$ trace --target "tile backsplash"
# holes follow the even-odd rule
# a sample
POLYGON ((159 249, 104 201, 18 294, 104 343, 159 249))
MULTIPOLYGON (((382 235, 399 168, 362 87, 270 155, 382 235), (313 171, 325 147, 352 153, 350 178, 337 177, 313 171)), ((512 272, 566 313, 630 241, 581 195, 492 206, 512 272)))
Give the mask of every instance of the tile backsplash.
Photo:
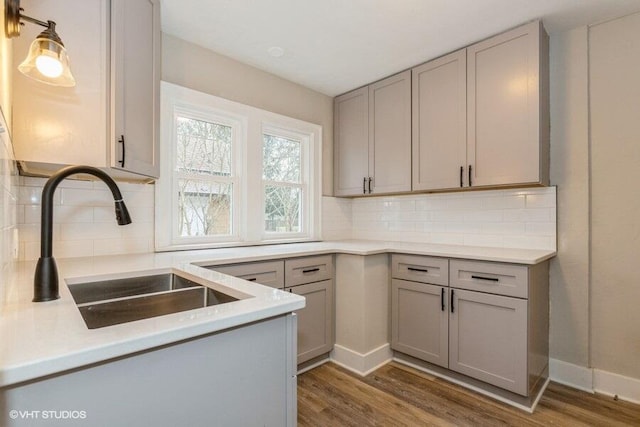
MULTIPOLYGON (((104 183, 100 181, 83 181, 67 179, 61 182, 54 194, 53 236, 54 254, 58 258, 152 252, 154 248, 154 185, 148 184, 118 183, 133 222, 125 226, 118 226, 115 219, 113 197, 104 183)), ((34 260, 40 256, 40 230, 41 194, 46 178, 19 177, 20 184, 17 196, 17 214, 20 239, 19 256, 21 260, 34 260)))
MULTIPOLYGON (((322 197, 322 234, 324 240, 365 239, 382 240, 556 250, 556 187, 542 188, 499 190, 454 193, 372 197, 355 199, 322 197)), ((116 225, 112 196, 104 183, 97 181, 64 180, 54 194, 54 256, 62 258, 101 255, 154 252, 154 186, 149 184, 118 183, 133 220, 132 224, 122 227, 116 225)), ((14 202, 2 205, 10 211, 6 218, 16 217, 19 234, 19 259, 34 260, 40 256, 40 200, 45 178, 14 177, 19 185, 3 189, 4 197, 14 202)), ((7 236, 15 231, 16 226, 9 221, 2 229, 7 236)), ((10 251, 3 234, 3 251, 10 251)))
MULTIPOLYGON (((17 222, 16 205, 18 189, 18 180, 16 164, 13 154, 13 150, 10 139, 5 126, 4 120, 0 119, 0 291, 3 290, 2 284, 7 283, 11 280, 12 269, 12 265, 17 259, 17 222)), ((1 291, 0 295, 4 295, 1 291)))
POLYGON ((323 235, 326 240, 339 239, 367 239, 498 247, 556 250, 556 187, 540 188, 499 190, 394 196, 347 199, 323 198, 323 235))

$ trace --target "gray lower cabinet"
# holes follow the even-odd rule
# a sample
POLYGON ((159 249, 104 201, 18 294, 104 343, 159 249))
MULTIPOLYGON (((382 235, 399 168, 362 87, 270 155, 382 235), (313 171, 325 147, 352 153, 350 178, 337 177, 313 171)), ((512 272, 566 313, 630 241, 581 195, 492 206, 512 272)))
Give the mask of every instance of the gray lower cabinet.
POLYGON ((206 268, 264 285, 288 291, 305 297, 306 301, 306 307, 297 311, 297 363, 299 364, 328 353, 333 349, 335 339, 334 326, 334 278, 333 255, 321 255, 294 258, 212 266, 206 268))
POLYGON ((297 341, 297 363, 300 364, 314 358, 330 352, 333 348, 334 337, 333 328, 333 279, 286 288, 285 290, 305 297, 306 303, 304 308, 296 312, 298 317, 297 324, 298 328, 297 341))
POLYGON ((392 349, 527 397, 548 376, 548 262, 530 266, 501 263, 400 255, 392 255, 392 349), (447 261, 449 267, 448 276, 441 271, 447 261))
POLYGON ((527 396, 527 300, 458 289, 451 289, 451 303, 449 323, 449 369, 486 382, 504 389, 527 396))
POLYGON ((449 315, 446 304, 449 292, 447 287, 439 286, 396 279, 392 279, 392 348, 396 350, 426 361, 446 368, 448 364, 448 331, 449 315))

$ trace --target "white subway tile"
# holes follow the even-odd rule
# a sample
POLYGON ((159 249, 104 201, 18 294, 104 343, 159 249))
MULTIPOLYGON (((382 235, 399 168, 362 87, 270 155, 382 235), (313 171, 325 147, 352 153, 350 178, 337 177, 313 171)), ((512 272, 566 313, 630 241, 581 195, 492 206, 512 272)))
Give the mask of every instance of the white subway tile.
POLYGON ((431 237, 432 243, 440 244, 444 244, 463 245, 464 243, 464 234, 444 233, 431 233, 431 237))
POLYGON ((464 212, 464 220, 467 221, 479 223, 492 222, 503 222, 503 211, 499 210, 475 210, 473 211, 468 211, 464 212))
POLYGON ((512 209, 504 210, 503 214, 503 218, 505 222, 546 222, 552 220, 551 215, 555 210, 551 208, 540 208, 538 209, 512 209))
POLYGON ((469 246, 499 247, 503 247, 503 236, 498 235, 482 234, 464 234, 464 245, 469 246))
POLYGON ((122 254, 141 253, 153 251, 153 239, 125 239, 119 238, 117 239, 98 239, 94 240, 94 256, 122 254))
POLYGON ((88 223, 78 223, 60 224, 60 233, 56 240, 85 240, 100 239, 119 238, 121 235, 119 227, 115 222, 112 224, 102 223, 98 224, 88 223))
POLYGON ((526 233, 529 234, 546 235, 550 235, 555 236, 556 232, 556 222, 535 222, 533 223, 526 223, 526 233))
POLYGON ((504 247, 512 248, 533 249, 555 250, 556 246, 555 237, 549 236, 523 235, 506 235, 503 237, 504 243, 504 247))
POLYGON ((492 210, 503 209, 518 209, 525 208, 525 202, 526 200, 524 195, 505 195, 501 197, 490 197, 483 200, 483 208, 492 210))
POLYGON ((396 222, 392 222, 388 223, 388 230, 391 231, 415 231, 416 227, 415 223, 413 222, 402 221, 398 221, 396 222))
POLYGON ((94 254, 93 247, 93 240, 65 240, 63 241, 59 240, 54 242, 53 253, 56 258, 65 258, 80 257, 91 256, 94 254))
POLYGON ((113 197, 111 193, 108 189, 103 190, 87 189, 66 188, 61 190, 61 204, 69 206, 113 206, 113 197))
POLYGON ((538 194, 530 194, 526 196, 526 208, 556 208, 556 196, 555 191, 554 193, 538 194))
POLYGON ((446 210, 448 211, 432 211, 432 221, 437 222, 460 222, 465 220, 465 211, 446 210))

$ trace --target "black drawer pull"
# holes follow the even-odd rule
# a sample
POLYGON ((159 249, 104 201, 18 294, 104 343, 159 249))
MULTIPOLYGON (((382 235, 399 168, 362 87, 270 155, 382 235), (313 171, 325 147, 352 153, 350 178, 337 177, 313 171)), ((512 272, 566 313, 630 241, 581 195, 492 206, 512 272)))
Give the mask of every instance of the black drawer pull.
POLYGON ((407 270, 412 271, 428 273, 428 269, 423 269, 411 267, 407 267, 407 270))
POLYGON ((367 179, 365 176, 363 179, 363 194, 366 194, 366 183, 367 179))
POLYGON ((316 268, 307 269, 303 270, 302 271, 303 274, 309 273, 316 272, 320 271, 320 268, 316 267, 316 268))
POLYGON ((475 279, 489 281, 495 282, 499 282, 499 278, 486 277, 473 275, 470 277, 473 279, 475 279))
POLYGON ((470 188, 472 185, 472 165, 469 165, 468 174, 468 184, 470 188))
POLYGON ((451 289, 451 302, 450 300, 451 313, 454 313, 454 291, 455 290, 451 289))
POLYGON ((444 311, 445 311, 445 289, 443 288, 441 288, 441 310, 444 311))
POLYGON ((372 188, 371 186, 372 182, 372 178, 370 176, 368 179, 368 190, 370 195, 372 192, 372 188))
POLYGON ((460 166, 460 186, 462 189, 463 185, 463 175, 464 167, 462 166, 460 166))
POLYGON ((254 277, 255 278, 250 278, 244 280, 251 281, 255 281, 258 279, 254 277))
POLYGON ((125 138, 122 134, 118 140, 118 143, 122 144, 122 160, 118 160, 118 163, 120 163, 121 167, 124 167, 125 163, 125 138))

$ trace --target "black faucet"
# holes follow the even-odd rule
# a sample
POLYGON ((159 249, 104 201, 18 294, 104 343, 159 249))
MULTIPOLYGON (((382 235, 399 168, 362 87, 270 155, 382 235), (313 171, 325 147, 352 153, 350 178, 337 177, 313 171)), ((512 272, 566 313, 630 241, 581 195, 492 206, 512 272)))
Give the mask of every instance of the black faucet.
POLYGON ((123 200, 119 188, 110 176, 100 169, 89 166, 69 166, 58 171, 49 178, 42 191, 41 224, 41 255, 37 263, 34 280, 34 295, 33 302, 43 302, 59 299, 58 275, 55 260, 52 254, 53 197, 55 190, 61 181, 71 175, 81 173, 92 175, 104 181, 111 191, 114 197, 116 218, 118 225, 131 224, 131 219, 123 200))

